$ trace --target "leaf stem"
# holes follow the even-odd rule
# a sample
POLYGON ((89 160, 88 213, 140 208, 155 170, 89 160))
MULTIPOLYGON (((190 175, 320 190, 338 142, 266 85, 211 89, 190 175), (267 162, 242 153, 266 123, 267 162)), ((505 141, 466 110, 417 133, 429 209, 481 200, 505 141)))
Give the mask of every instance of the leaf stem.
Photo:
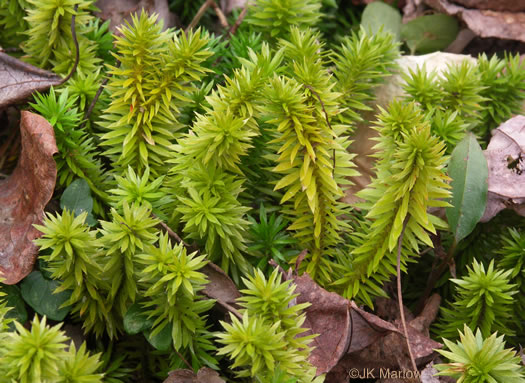
POLYGON ((397 287, 398 303, 400 312, 400 316, 403 328, 407 346, 411 361, 413 370, 414 372, 418 371, 416 363, 411 348, 409 339, 407 326, 404 313, 403 304, 402 292, 401 285, 401 266, 400 268, 401 260, 401 256, 402 242, 404 234, 408 219, 408 215, 405 219, 402 230, 400 236, 398 240, 397 255, 397 287))
POLYGON ((73 40, 75 47, 75 61, 73 66, 71 70, 67 76, 61 80, 61 82, 57 85, 61 85, 67 82, 75 73, 77 69, 79 62, 80 56, 78 39, 77 39, 75 23, 76 17, 76 13, 78 9, 78 4, 76 4, 74 8, 74 14, 72 15, 71 24, 71 31, 73 40))

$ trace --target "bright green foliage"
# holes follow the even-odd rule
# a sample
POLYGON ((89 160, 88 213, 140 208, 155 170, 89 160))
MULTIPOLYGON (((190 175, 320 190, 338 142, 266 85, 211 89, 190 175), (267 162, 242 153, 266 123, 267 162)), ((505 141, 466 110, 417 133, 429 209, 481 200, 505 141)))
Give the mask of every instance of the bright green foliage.
MULTIPOLYGON (((97 53, 95 44, 86 38, 79 38, 78 42, 79 46, 79 61, 75 71, 77 74, 85 76, 100 70, 101 60, 95 56, 97 53)), ((53 52, 55 57, 49 61, 53 64, 53 71, 62 74, 67 74, 71 72, 74 67, 75 63, 76 48, 72 40, 70 40, 67 45, 60 48, 53 52)))
MULTIPOLYGON (((236 373, 239 377, 257 377, 264 382, 269 380, 273 376, 277 366, 291 375, 302 376, 306 375, 305 366, 308 362, 303 358, 298 358, 297 354, 287 347, 284 331, 279 331, 279 322, 269 323, 256 315, 252 316, 246 310, 240 322, 233 314, 230 314, 231 324, 221 321, 226 333, 218 333, 218 342, 225 345, 217 351, 219 355, 230 355, 235 361, 231 368, 239 368, 236 373)), ((303 382, 313 382, 306 378, 298 381, 303 382)), ((322 378, 318 378, 315 382, 323 382, 322 378)))
POLYGON ((459 116, 457 111, 435 109, 434 111, 427 113, 427 118, 431 126, 431 132, 442 140, 446 144, 447 154, 450 154, 458 143, 463 139, 467 130, 468 124, 459 116))
POLYGON ((70 341, 60 329, 61 324, 51 327, 47 326, 45 317, 40 321, 36 315, 31 324, 31 330, 26 330, 19 322, 14 322, 17 332, 9 333, 2 345, 6 353, 0 357, 0 366, 6 366, 6 378, 21 383, 102 383, 102 374, 95 373, 100 364, 98 355, 91 356, 87 353, 85 343, 77 351, 72 341, 68 351, 66 351, 66 341, 70 341))
POLYGON ((220 264, 223 269, 231 273, 235 280, 239 281, 239 269, 246 273, 248 265, 242 254, 246 247, 246 231, 248 223, 244 218, 247 208, 240 204, 239 195, 242 190, 242 179, 227 172, 232 171, 240 173, 241 157, 247 155, 253 138, 258 132, 256 118, 260 116, 257 106, 262 95, 261 91, 264 83, 270 74, 276 71, 282 57, 279 53, 272 57, 268 45, 263 45, 260 55, 250 52, 250 61, 246 60, 243 67, 235 71, 232 78, 226 78, 226 84, 221 87, 207 99, 209 106, 205 115, 199 115, 191 133, 184 136, 174 147, 177 153, 172 171, 174 175, 170 182, 176 190, 172 193, 178 196, 179 202, 176 207, 181 222, 186 224, 184 230, 190 238, 206 241, 206 252, 212 261, 220 264))
POLYGON ((257 269, 253 277, 243 278, 246 289, 241 290, 243 296, 238 299, 239 304, 252 315, 257 315, 269 323, 280 321, 279 326, 285 333, 284 339, 288 342, 289 347, 299 350, 299 353, 306 359, 311 349, 307 346, 315 336, 298 336, 306 331, 302 326, 306 318, 303 310, 310 306, 310 303, 294 304, 290 302, 300 294, 294 294, 296 285, 291 285, 291 280, 282 281, 281 275, 277 267, 267 279, 261 271, 257 269))
POLYGON ((85 223, 87 211, 75 217, 72 212, 66 210, 61 214, 54 215, 49 214, 42 225, 35 225, 36 228, 42 232, 44 236, 34 241, 42 250, 52 248, 52 254, 40 255, 42 259, 47 262, 48 270, 53 278, 61 281, 60 287, 55 290, 56 293, 67 290, 71 290, 71 295, 65 306, 71 305, 73 313, 79 314, 83 321, 83 327, 87 332, 94 331, 99 338, 106 331, 112 339, 116 334, 117 324, 109 311, 105 301, 105 291, 108 287, 102 276, 102 262, 100 250, 100 243, 94 231, 90 231, 89 226, 85 223))
POLYGON ((60 376, 56 381, 58 383, 102 383, 104 374, 96 373, 101 364, 99 360, 99 354, 91 356, 86 350, 86 345, 84 342, 77 351, 75 345, 72 341, 64 361, 60 376))
POLYGON ((251 51, 249 60, 243 61, 243 67, 235 71, 232 78, 226 78, 226 84, 221 87, 207 99, 210 106, 206 114, 198 117, 192 132, 185 135, 174 147, 177 153, 172 170, 173 177, 169 180, 180 202, 175 207, 180 222, 185 224, 184 231, 190 239, 205 240, 205 250, 212 261, 231 274, 236 281, 240 280, 239 271, 246 273, 250 268, 242 253, 246 250, 247 230, 248 222, 243 218, 248 209, 239 203, 239 195, 243 190, 242 185, 243 179, 239 177, 241 158, 248 154, 252 138, 258 134, 258 126, 256 118, 260 116, 258 105, 262 96, 262 88, 269 75, 276 71, 282 58, 280 53, 271 56, 269 47, 265 44, 258 55, 251 51), (233 176, 232 171, 238 174, 233 176))
POLYGON ((146 206, 134 204, 130 206, 126 201, 123 205, 123 215, 119 214, 115 209, 111 210, 112 222, 100 221, 102 227, 100 231, 107 260, 103 272, 110 276, 110 289, 109 300, 122 318, 131 304, 135 301, 138 291, 136 274, 137 254, 149 251, 158 240, 158 233, 155 228, 159 221, 151 216, 151 212, 146 206))
MULTIPOLYGON (((10 309, 3 298, 6 294, 0 291, 0 344, 5 344, 9 336, 8 333, 9 329, 9 325, 12 321, 11 319, 7 318, 7 314, 10 309)), ((1 376, 7 375, 7 365, 0 365, 0 372, 1 376)), ((6 351, 6 347, 0 347, 0 361, 1 361, 6 351)), ((0 276, 0 282, 3 280, 0 276)))
POLYGON ((351 125, 363 120, 361 113, 372 110, 370 103, 375 97, 373 91, 396 66, 395 61, 399 56, 398 44, 394 40, 392 34, 382 31, 375 34, 368 34, 362 28, 358 33, 354 32, 343 40, 342 44, 337 50, 332 59, 335 65, 334 74, 337 80, 336 90, 343 94, 341 105, 347 108, 338 118, 344 123, 351 125))
POLYGON ((402 74, 403 80, 405 81, 404 90, 408 95, 408 99, 415 101, 420 105, 423 110, 431 111, 439 106, 442 100, 442 93, 439 79, 436 72, 427 70, 425 65, 421 66, 418 66, 414 69, 408 67, 408 73, 404 72, 402 74))
POLYGON ((255 315, 251 317, 248 312, 244 312, 241 323, 234 315, 230 313, 231 324, 220 321, 226 332, 217 335, 219 338, 218 342, 225 345, 218 352, 219 355, 229 354, 236 359, 231 368, 241 367, 242 369, 236 374, 240 377, 256 376, 267 371, 274 371, 276 362, 286 361, 289 353, 286 349, 286 342, 284 339, 285 332, 279 332, 279 322, 276 322, 272 325, 255 315))
MULTIPOLYGON (((101 76, 99 71, 87 74, 83 74, 79 73, 72 77, 67 83, 67 86, 59 93, 63 93, 66 89, 71 98, 76 99, 78 108, 81 112, 86 112, 97 92, 100 86, 101 76)), ((98 109, 91 112, 97 115, 100 113, 100 107, 99 102, 104 100, 99 99, 94 107, 98 109)))
POLYGON ((228 44, 224 44, 224 40, 218 40, 223 42, 214 49, 213 61, 220 60, 214 68, 217 74, 221 75, 231 76, 235 68, 238 68, 242 66, 241 61, 244 59, 249 59, 250 51, 259 52, 261 49, 263 41, 262 34, 249 30, 245 30, 241 27, 235 34, 230 37, 228 44))
POLYGON ((45 317, 40 321, 36 315, 32 323, 31 330, 26 330, 19 322, 14 322, 18 333, 9 333, 9 337, 3 345, 6 349, 4 356, 0 361, 0 365, 8 366, 7 377, 22 383, 31 383, 36 382, 49 383, 56 382, 59 376, 59 369, 66 355, 65 351, 67 338, 62 331, 60 331, 61 324, 51 327, 46 326, 46 319, 45 317))
POLYGON ((137 175, 131 167, 128 167, 128 171, 125 173, 125 177, 115 176, 118 188, 109 190, 111 204, 117 211, 122 212, 124 203, 131 205, 134 203, 145 206, 160 218, 165 221, 167 215, 166 208, 173 200, 162 187, 164 176, 159 177, 150 182, 150 172, 149 167, 146 167, 142 176, 137 175))
POLYGON ((291 301, 299 295, 294 293, 295 285, 291 287, 291 280, 282 282, 279 270, 275 269, 267 280, 261 270, 256 270, 255 275, 243 280, 247 288, 241 291, 245 295, 237 300, 243 308, 241 312, 243 315, 242 322, 232 315, 232 326, 221 322, 227 332, 218 334, 219 342, 226 345, 219 350, 219 355, 228 354, 234 361, 233 368, 242 367, 237 373, 238 376, 257 376, 261 381, 265 382, 274 375, 276 365, 289 376, 297 378, 299 382, 311 382, 315 377, 315 368, 310 365, 307 359, 311 349, 308 345, 314 336, 300 336, 306 331, 302 326, 305 320, 305 314, 301 312, 310 305, 307 303, 291 305, 291 301), (269 340, 266 344, 259 337, 264 335, 264 340, 269 340))
POLYGON ((27 28, 27 23, 24 19, 25 15, 25 9, 27 9, 28 5, 26 0, 0 0, 0 45, 4 47, 9 46, 15 46, 21 43, 24 39, 22 34, 27 28))
POLYGON ((380 172, 383 167, 389 170, 389 164, 395 152, 398 148, 400 143, 403 142, 413 129, 414 125, 420 128, 425 125, 424 120, 424 116, 421 110, 414 102, 409 103, 395 100, 391 102, 386 110, 379 106, 380 113, 377 117, 377 121, 374 129, 379 132, 379 136, 373 139, 378 142, 373 148, 379 152, 374 155, 378 160, 376 167, 380 172))
POLYGON ((208 262, 205 261, 206 255, 188 254, 183 244, 172 246, 167 235, 161 234, 158 247, 150 248, 148 252, 137 255, 138 260, 143 266, 142 277, 140 281, 146 289, 143 295, 148 299, 143 305, 149 318, 154 318, 152 336, 156 335, 167 326, 172 330, 170 332, 175 349, 180 351, 189 348, 199 353, 198 347, 199 339, 206 330, 205 314, 213 305, 215 301, 204 299, 200 292, 208 282, 205 274, 199 271, 208 262))
POLYGON ((525 66, 521 61, 519 55, 506 55, 504 59, 500 59, 495 55, 489 60, 484 53, 478 59, 478 66, 481 77, 481 84, 485 87, 480 94, 486 98, 481 111, 481 122, 479 126, 480 135, 485 135, 509 118, 514 114, 519 114, 522 109, 522 103, 525 98, 525 66))
MULTIPOLYGON (((412 119, 413 126, 405 125, 411 120, 399 120, 400 124, 390 123, 378 128, 380 134, 378 147, 385 153, 378 165, 377 174, 379 178, 375 179, 368 188, 359 194, 369 202, 365 205, 369 210, 366 216, 369 220, 369 225, 362 234, 356 236, 357 245, 352 252, 352 268, 336 283, 344 285, 344 296, 348 298, 357 297, 368 305, 372 306, 371 296, 384 294, 381 289, 381 285, 396 273, 398 240, 403 232, 403 249, 401 257, 401 264, 403 269, 413 252, 417 253, 421 243, 433 247, 428 232, 435 233, 439 219, 427 213, 429 207, 449 206, 444 200, 450 196, 449 187, 446 182, 448 178, 442 171, 446 160, 444 156, 444 144, 435 137, 430 134, 430 126, 420 119, 412 119), (393 141, 397 147, 388 156, 393 141)), ((414 112, 408 109, 410 117, 414 112)), ((401 105, 393 106, 397 110, 401 105)))
POLYGON ((447 145, 447 152, 450 153, 458 142, 464 137, 466 131, 481 125, 480 115, 482 108, 482 103, 487 100, 482 96, 484 88, 482 84, 478 67, 465 60, 461 64, 448 66, 447 70, 443 72, 442 76, 438 76, 436 72, 426 71, 425 66, 419 67, 414 70, 410 69, 403 77, 405 82, 404 89, 408 95, 408 100, 417 102, 424 113, 426 118, 431 125, 431 132, 443 140, 447 145))
POLYGON ((324 67, 318 34, 311 31, 302 32, 296 28, 292 28, 290 41, 281 41, 287 62, 288 75, 294 78, 276 76, 270 80, 265 92, 266 103, 263 107, 264 115, 268 118, 267 122, 275 126, 277 136, 272 142, 278 145, 276 160, 277 166, 272 170, 281 177, 275 186, 275 190, 282 190, 284 194, 280 202, 285 205, 282 211, 291 223, 289 230, 295 231, 294 237, 298 240, 299 248, 308 250, 307 262, 303 263, 312 277, 323 284, 332 280, 332 260, 340 254, 338 246, 342 241, 340 234, 347 224, 337 218, 345 212, 346 206, 338 201, 343 195, 343 187, 349 183, 344 177, 358 174, 353 168, 352 157, 346 150, 350 142, 346 137, 342 136, 347 129, 346 125, 335 125, 334 117, 342 111, 338 102, 340 94, 333 91, 333 79, 324 67))
POLYGON ((262 32, 274 38, 281 37, 286 37, 290 31, 290 27, 306 28, 315 26, 321 18, 320 7, 321 9, 321 0, 257 0, 247 17, 246 22, 262 32))
POLYGON ((218 263, 224 271, 233 275, 235 279, 239 281, 239 271, 247 273, 249 269, 248 263, 241 252, 246 250, 246 243, 245 233, 248 222, 243 218, 248 209, 238 202, 238 196, 241 191, 242 181, 218 168, 200 166, 188 172, 188 178, 183 181, 186 196, 178 196, 179 202, 176 208, 177 212, 181 214, 180 220, 185 224, 184 231, 190 239, 205 241, 205 251, 213 262, 218 263))
POLYGON ((497 337, 497 333, 484 337, 478 328, 475 335, 469 327, 465 324, 464 329, 464 333, 458 330, 460 339, 456 344, 444 338, 444 343, 450 351, 444 350, 435 350, 448 359, 451 363, 443 364, 438 364, 434 366, 441 371, 436 375, 449 376, 457 379, 457 383, 481 383, 485 382, 496 383, 519 383, 523 382, 525 378, 523 369, 520 358, 514 350, 505 348, 504 336, 497 337))
POLYGON ((112 158, 116 168, 123 170, 130 164, 140 175, 148 165, 154 175, 158 175, 165 166, 165 161, 172 157, 170 146, 173 142, 180 127, 177 123, 177 117, 182 102, 189 100, 185 94, 193 92, 195 88, 191 83, 200 80, 208 70, 200 65, 211 53, 204 49, 207 42, 201 35, 200 30, 186 34, 163 31, 161 23, 157 23, 157 17, 143 13, 132 16, 132 24, 127 23, 119 29, 122 36, 116 37, 117 58, 120 62, 120 66, 109 66, 109 72, 112 76, 107 87, 113 100, 103 116, 105 122, 101 123, 106 132, 102 137, 102 144, 108 147, 106 154, 112 158))
POLYGON ((110 63, 114 61, 114 57, 110 54, 113 49, 113 36, 109 29, 110 23, 110 19, 101 24, 101 20, 97 18, 89 21, 87 25, 86 24, 82 30, 82 34, 88 39, 92 41, 96 44, 97 56, 103 58, 105 63, 110 63))
POLYGON ((509 228, 508 232, 502 238, 502 243, 497 252, 501 257, 497 265, 499 269, 506 270, 511 270, 510 277, 510 281, 515 284, 519 292, 514 298, 515 311, 520 317, 520 319, 525 319, 524 315, 525 311, 525 237, 522 231, 519 231, 514 228, 509 228))
POLYGON ((180 153, 196 160, 206 166, 220 168, 237 173, 241 172, 237 164, 240 162, 240 157, 246 155, 251 147, 250 143, 252 138, 257 135, 257 131, 246 125, 250 121, 240 116, 236 116, 229 108, 225 110, 215 110, 206 115, 198 115, 192 129, 192 133, 187 135, 185 142, 181 147, 180 153))
MULTIPOLYGON (((102 76, 99 70, 86 74, 78 73, 70 79, 65 87, 60 89, 59 93, 68 92, 70 99, 76 99, 75 105, 78 107, 78 111, 85 115, 91 104, 99 88, 102 81, 102 76)), ((91 134, 93 133, 94 123, 100 116, 102 112, 109 104, 109 93, 104 89, 101 93, 89 115, 89 119, 85 122, 87 131, 91 134)))
POLYGON ((248 247, 248 252, 262 259, 258 263, 258 268, 265 270, 267 263, 271 259, 283 265, 289 262, 292 256, 297 255, 297 251, 289 247, 296 244, 296 240, 290 237, 284 230, 287 226, 287 222, 284 221, 282 216, 275 213, 268 217, 265 207, 261 204, 259 211, 259 222, 250 216, 247 217, 251 224, 250 230, 252 237, 252 244, 248 247))
MULTIPOLYGON (((47 95, 36 93, 35 103, 29 103, 33 108, 49 121, 54 128, 59 155, 56 159, 57 163, 58 181, 60 185, 67 186, 77 177, 84 178, 99 200, 106 201, 108 197, 105 191, 107 184, 107 180, 102 169, 101 163, 97 158, 93 138, 83 129, 79 128, 82 116, 75 105, 78 99, 69 96, 67 89, 58 96, 52 87, 47 95)), ((100 207, 96 206, 96 211, 100 213, 100 207)))
POLYGON ((47 69, 51 64, 55 65, 54 71, 66 74, 74 63, 76 49, 73 42, 71 27, 72 16, 76 14, 75 23, 75 28, 80 49, 80 61, 77 70, 86 74, 95 71, 100 60, 95 57, 95 45, 80 33, 81 28, 95 18, 89 12, 92 8, 93 0, 26 0, 31 6, 27 8, 27 21, 29 28, 26 33, 28 39, 23 45, 24 52, 29 55, 30 62, 47 69), (78 6, 77 12, 73 9, 78 6))
POLYGON ((449 109, 453 111, 457 111, 460 115, 473 121, 479 118, 479 113, 481 109, 481 103, 485 100, 482 96, 483 87, 480 80, 480 75, 476 66, 465 60, 460 64, 449 66, 447 71, 443 72, 443 78, 440 82, 441 87, 443 92, 442 97, 442 104, 444 108, 449 109))
POLYGON ((209 82, 203 82, 199 88, 196 91, 189 95, 189 99, 181 109, 181 114, 179 117, 179 121, 182 125, 187 126, 191 126, 196 118, 197 115, 205 113, 205 108, 210 107, 206 99, 206 98, 210 93, 214 85, 213 80, 209 82))
POLYGON ((436 326, 440 335, 449 339, 455 339, 457 335, 456 329, 465 323, 470 329, 479 328, 484 337, 488 337, 492 332, 497 331, 506 335, 514 335, 513 331, 508 327, 513 320, 512 311, 513 297, 518 291, 515 285, 510 283, 510 277, 512 270, 503 270, 495 269, 493 260, 487 269, 475 259, 471 268, 467 267, 468 275, 460 279, 451 279, 457 286, 455 301, 447 307, 442 307, 443 318, 436 326))

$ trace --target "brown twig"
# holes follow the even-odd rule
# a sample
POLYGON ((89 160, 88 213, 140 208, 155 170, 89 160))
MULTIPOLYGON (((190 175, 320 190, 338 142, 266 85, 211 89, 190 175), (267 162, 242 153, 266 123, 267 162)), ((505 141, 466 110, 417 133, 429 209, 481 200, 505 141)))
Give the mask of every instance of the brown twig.
MULTIPOLYGON (((246 2, 245 6, 236 20, 234 24, 229 30, 227 34, 221 36, 226 41, 225 48, 229 46, 231 38, 235 33, 241 24, 247 12, 249 6, 249 2, 246 2)), ((224 56, 219 56, 212 65, 212 67, 218 66, 219 61, 220 63, 223 57, 224 56)))
MULTIPOLYGON (((87 110, 84 115, 82 124, 81 124, 79 129, 82 129, 85 125, 87 123, 88 119, 92 112, 100 96, 112 75, 113 74, 108 74, 107 76, 102 82, 96 93, 87 110)), ((121 63, 120 61, 117 61, 116 66, 116 68, 119 68, 121 63)))
POLYGON ((249 5, 249 4, 248 0, 245 4, 245 5, 241 12, 237 18, 233 26, 229 29, 228 34, 228 36, 230 36, 234 35, 238 28, 239 28, 247 13, 249 5))
POLYGON ((397 255, 397 287, 398 303, 400 312, 400 316, 403 328, 407 346, 412 365, 413 371, 415 372, 418 370, 412 351, 409 340, 407 326, 404 313, 404 309, 403 302, 401 284, 401 256, 402 242, 408 219, 408 216, 404 221, 402 230, 400 236, 398 240, 397 255))
POLYGON ((202 290, 201 293, 211 299, 213 299, 218 303, 229 311, 237 317, 237 318, 242 320, 242 316, 238 310, 221 299, 217 297, 212 296, 207 292, 204 290, 202 290))
POLYGON ((214 10, 215 12, 218 17, 220 23, 223 28, 229 30, 230 27, 228 23, 227 19, 221 9, 216 3, 215 1, 211 1, 211 6, 214 10))
POLYGON ((59 84, 60 85, 61 85, 67 82, 75 73, 77 69, 79 62, 80 57, 79 46, 78 40, 76 34, 75 22, 76 18, 76 13, 78 8, 78 4, 76 4, 74 8, 74 14, 72 15, 71 24, 71 31, 73 40, 75 47, 75 61, 73 66, 71 70, 68 75, 64 78, 63 78, 59 84))
POLYGON ((4 48, 0 47, 0 52, 9 53, 16 53, 24 51, 19 47, 10 47, 4 48))
POLYGON ((450 262, 453 257, 455 251, 456 245, 455 239, 448 252, 444 258, 439 266, 437 266, 437 254, 434 264, 432 265, 432 269, 424 292, 416 306, 416 313, 420 312, 425 302, 429 296, 435 285, 450 262))
POLYGON ((183 355, 174 348, 173 349, 177 355, 189 369, 193 371, 193 368, 189 362, 185 359, 183 355))
POLYGON ((160 224, 169 236, 176 240, 177 243, 182 244, 187 248, 189 247, 176 232, 175 232, 165 223, 157 216, 153 213, 151 213, 151 216, 159 221, 160 224))
POLYGON ((185 33, 188 33, 189 30, 195 28, 204 14, 208 8, 212 7, 218 17, 222 27, 227 29, 230 27, 224 14, 220 8, 214 0, 207 0, 199 9, 194 17, 190 23, 185 30, 185 33))

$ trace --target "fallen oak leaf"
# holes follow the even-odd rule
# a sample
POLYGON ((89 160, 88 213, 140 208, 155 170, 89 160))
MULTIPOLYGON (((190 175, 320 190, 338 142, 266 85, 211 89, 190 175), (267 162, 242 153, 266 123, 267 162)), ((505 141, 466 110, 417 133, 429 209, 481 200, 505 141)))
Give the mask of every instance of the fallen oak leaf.
POLYGON ((0 108, 22 101, 31 95, 35 91, 43 91, 54 85, 60 84, 62 80, 60 76, 48 71, 46 71, 19 60, 4 53, 0 52, 0 108))
POLYGON ((5 279, 4 284, 14 284, 18 282, 31 272, 39 249, 33 244, 33 240, 42 234, 32 226, 36 224, 42 224, 45 206, 52 197, 56 181, 57 170, 53 155, 58 152, 52 127, 43 117, 24 110, 21 115, 21 122, 20 126, 22 151, 17 166, 10 177, 5 180, 0 181, 0 274, 5 279))

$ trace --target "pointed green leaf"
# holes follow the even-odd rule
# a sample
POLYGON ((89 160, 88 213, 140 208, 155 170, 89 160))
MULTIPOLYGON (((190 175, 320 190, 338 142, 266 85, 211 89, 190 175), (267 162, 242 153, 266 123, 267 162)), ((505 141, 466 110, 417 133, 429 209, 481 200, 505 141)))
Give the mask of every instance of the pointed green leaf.
POLYGON ((449 175, 452 179, 451 183, 453 196, 451 202, 452 207, 446 209, 447 218, 451 229, 454 234, 457 243, 471 233, 476 225, 483 215, 486 206, 488 186, 488 168, 486 159, 483 154, 482 150, 473 134, 469 133, 456 147, 452 153, 449 168, 449 175))

